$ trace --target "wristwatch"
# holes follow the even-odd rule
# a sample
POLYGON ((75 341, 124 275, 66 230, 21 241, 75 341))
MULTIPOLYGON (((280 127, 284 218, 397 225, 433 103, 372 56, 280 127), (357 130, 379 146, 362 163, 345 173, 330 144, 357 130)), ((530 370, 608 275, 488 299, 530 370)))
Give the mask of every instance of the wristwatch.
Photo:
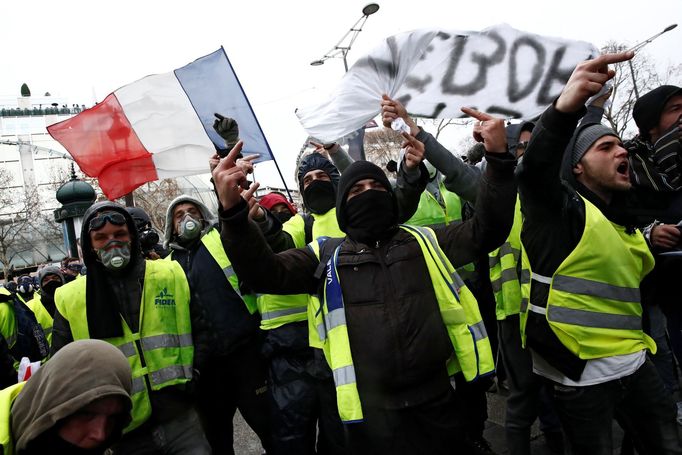
POLYGON ((336 142, 331 142, 333 143, 329 143, 323 144, 323 148, 328 151, 336 145, 336 142))

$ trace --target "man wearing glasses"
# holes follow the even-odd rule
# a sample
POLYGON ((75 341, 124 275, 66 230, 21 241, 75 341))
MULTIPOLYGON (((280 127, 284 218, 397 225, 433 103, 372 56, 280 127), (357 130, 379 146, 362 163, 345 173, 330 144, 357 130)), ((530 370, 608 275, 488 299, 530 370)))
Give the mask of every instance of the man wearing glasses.
POLYGON ((84 216, 81 238, 84 264, 89 272, 85 277, 62 286, 55 295, 56 310, 53 331, 53 352, 76 339, 102 339, 118 347, 127 357, 132 369, 132 421, 125 430, 122 440, 113 449, 115 454, 195 453, 208 454, 210 450, 188 392, 188 386, 193 377, 193 361, 194 353, 190 313, 190 290, 182 268, 175 261, 152 261, 143 259, 137 231, 131 215, 120 205, 108 201, 93 205, 84 216))

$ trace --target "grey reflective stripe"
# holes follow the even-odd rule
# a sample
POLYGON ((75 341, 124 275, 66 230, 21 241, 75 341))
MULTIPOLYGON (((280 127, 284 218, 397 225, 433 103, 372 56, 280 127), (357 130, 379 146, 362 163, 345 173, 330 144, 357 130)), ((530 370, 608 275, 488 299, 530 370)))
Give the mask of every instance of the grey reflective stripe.
POLYGON ((136 355, 136 352, 135 347, 133 342, 129 342, 118 346, 118 347, 121 352, 127 357, 132 357, 136 355))
MULTIPOLYGON (((468 279, 470 280, 476 277, 476 271, 470 271, 460 268, 457 272, 457 277, 458 277, 462 280, 468 279)), ((452 275, 453 281, 457 280, 456 279, 454 275, 452 275)))
POLYGON ((337 387, 342 385, 351 384, 356 382, 356 378, 353 364, 347 366, 338 368, 333 370, 334 382, 337 387))
POLYGON ((528 309, 528 303, 529 303, 527 298, 522 298, 520 305, 520 312, 523 313, 528 309))
MULTIPOLYGON (((223 269, 223 271, 229 283, 230 278, 235 275, 235 273, 232 266, 231 265, 223 269)), ((239 286, 232 286, 236 293, 241 297, 243 297, 241 292, 239 288, 239 286)), ((232 285, 231 281, 229 285, 232 285)))
POLYGON ((327 333, 323 323, 319 324, 318 323, 317 328, 318 336, 321 341, 325 341, 327 337, 326 334, 327 333))
POLYGON ((541 275, 534 272, 533 271, 531 278, 535 281, 545 284, 551 284, 552 282, 552 278, 541 275))
POLYGON ((176 379, 192 379, 192 368, 188 365, 171 365, 171 366, 163 368, 159 370, 151 372, 149 375, 153 383, 158 385, 176 379))
POLYGON ((491 268, 497 265, 500 261, 503 256, 511 254, 515 257, 519 257, 520 253, 520 250, 512 247, 512 246, 509 242, 505 242, 499 249, 495 255, 489 257, 489 267, 491 268))
POLYGON ((344 308, 338 308, 324 315, 325 325, 326 331, 330 331, 335 328, 342 325, 346 325, 346 321, 345 312, 344 308))
POLYGON ((430 228, 435 229, 439 229, 443 228, 447 226, 446 223, 434 223, 436 224, 432 224, 426 225, 430 228))
MULTIPOLYGON (((414 228, 418 230, 428 241, 431 245, 431 249, 435 252, 443 265, 448 264, 449 262, 442 252, 439 246, 436 238, 434 238, 431 231, 427 229, 415 226, 414 228)), ((465 283, 456 270, 451 273, 451 278, 453 282, 457 288, 461 288, 465 286, 465 283)), ((469 272, 473 274, 475 272, 469 272)))
POLYGON ((493 256, 489 256, 489 268, 491 269, 496 266, 500 263, 500 257, 497 255, 493 256))
POLYGON ((484 324, 483 321, 481 321, 477 323, 469 326, 473 335, 475 340, 478 341, 482 340, 488 337, 486 329, 484 324))
POLYGON ((523 284, 527 284, 530 283, 531 279, 530 277, 531 275, 530 271, 526 269, 522 269, 521 272, 520 282, 523 284))
POLYGON ((156 349, 167 348, 179 348, 191 346, 193 345, 191 334, 185 334, 181 335, 173 334, 164 334, 141 338, 140 342, 143 350, 147 351, 156 349))
POLYGON ((528 303, 528 310, 538 314, 546 315, 547 314, 547 310, 546 308, 537 306, 530 303, 528 303))
POLYGON ((560 275, 556 275, 553 282, 553 289, 573 293, 626 302, 640 303, 640 292, 639 287, 634 288, 618 286, 582 278, 573 277, 560 275))
POLYGON ((633 330, 642 330, 641 317, 634 315, 627 315, 613 314, 581 310, 555 306, 551 306, 548 315, 548 320, 553 322, 564 323, 588 327, 612 329, 633 330))
POLYGON ((494 292, 498 292, 502 290, 502 285, 507 282, 514 281, 518 281, 518 276, 515 269, 507 269, 502 271, 500 278, 495 280, 491 282, 494 292))
POLYGON ((276 318, 295 314, 306 313, 307 311, 307 306, 301 306, 303 307, 289 308, 263 313, 261 316, 262 320, 271 320, 276 318))
POLYGON ((141 392, 145 390, 145 382, 143 377, 132 378, 132 384, 131 395, 141 392))

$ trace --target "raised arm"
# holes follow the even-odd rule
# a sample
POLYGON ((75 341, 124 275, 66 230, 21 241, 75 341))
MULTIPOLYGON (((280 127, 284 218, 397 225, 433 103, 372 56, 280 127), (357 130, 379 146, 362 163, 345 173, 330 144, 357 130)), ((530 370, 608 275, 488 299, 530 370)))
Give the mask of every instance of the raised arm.
POLYGON ((436 231, 439 243, 455 267, 469 263, 500 246, 509 234, 513 221, 516 198, 516 187, 513 174, 516 161, 512 155, 507 152, 504 121, 473 109, 465 108, 461 110, 479 121, 474 126, 474 138, 485 145, 488 165, 479 182, 478 197, 474 216, 462 224, 452 225, 436 231))
POLYGON ((383 94, 381 103, 383 124, 390 127, 391 123, 397 118, 401 118, 410 129, 410 134, 424 144, 424 158, 443 174, 445 187, 467 201, 475 202, 477 192, 482 173, 481 169, 463 162, 435 139, 431 134, 418 127, 415 121, 410 117, 402 103, 383 94))
POLYGON ((246 179, 244 172, 235 163, 235 158, 242 145, 241 140, 226 157, 222 159, 212 173, 221 206, 220 212, 221 226, 221 239, 226 252, 238 276, 256 292, 282 294, 315 293, 317 289, 317 281, 313 276, 319 263, 314 254, 306 248, 288 250, 276 255, 268 245, 259 229, 248 217, 249 206, 246 200, 250 199, 257 186, 253 185, 242 197, 240 186, 246 179))

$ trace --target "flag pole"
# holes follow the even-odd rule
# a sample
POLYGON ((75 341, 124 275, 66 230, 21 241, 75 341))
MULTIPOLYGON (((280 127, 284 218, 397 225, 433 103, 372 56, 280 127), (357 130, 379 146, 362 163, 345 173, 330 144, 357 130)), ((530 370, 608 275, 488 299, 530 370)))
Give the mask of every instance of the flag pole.
POLYGON ((263 137, 268 150, 276 167, 278 173, 281 179, 290 201, 293 202, 293 198, 284 178, 280 168, 276 160, 271 148, 260 124, 251 105, 249 100, 235 71, 225 51, 223 46, 221 46, 221 50, 222 49, 228 64, 243 95, 246 102, 254 116, 255 121, 263 137))

